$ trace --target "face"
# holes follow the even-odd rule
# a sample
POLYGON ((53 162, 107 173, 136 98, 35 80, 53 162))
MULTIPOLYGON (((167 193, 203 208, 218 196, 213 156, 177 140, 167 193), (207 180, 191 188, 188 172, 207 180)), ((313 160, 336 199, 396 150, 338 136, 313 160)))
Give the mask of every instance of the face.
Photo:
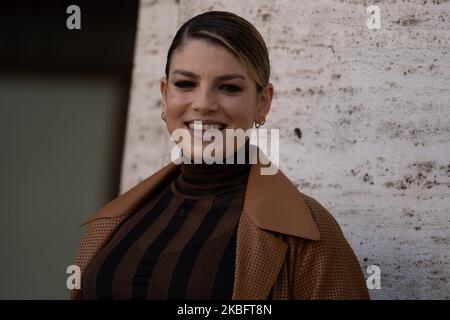
MULTIPOLYGON (((246 130, 253 127, 254 121, 261 121, 265 119, 269 111, 274 89, 271 84, 267 85, 261 94, 257 94, 255 82, 250 78, 245 68, 233 54, 223 47, 211 44, 201 40, 188 40, 185 44, 173 53, 170 68, 169 79, 161 79, 160 87, 162 96, 162 111, 166 113, 166 126, 171 135, 175 129, 183 129, 188 130, 192 138, 189 144, 182 142, 183 152, 188 152, 193 158, 194 128, 220 130, 225 146, 226 142, 225 129, 241 129, 246 130), (193 125, 196 120, 197 127, 193 125), (198 126, 200 120, 202 125, 198 126)), ((212 142, 202 141, 203 148, 212 142)), ((224 150, 224 156, 230 153, 230 150, 224 150)), ((235 146, 234 151, 240 146, 235 146)))

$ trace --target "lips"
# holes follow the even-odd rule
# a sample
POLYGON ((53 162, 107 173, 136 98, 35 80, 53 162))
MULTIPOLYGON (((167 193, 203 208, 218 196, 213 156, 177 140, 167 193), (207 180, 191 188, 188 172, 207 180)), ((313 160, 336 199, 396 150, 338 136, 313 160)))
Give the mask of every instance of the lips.
POLYGON ((193 120, 185 123, 187 127, 193 130, 203 130, 201 131, 210 130, 223 130, 226 126, 226 125, 220 122, 213 121, 209 120, 193 120))

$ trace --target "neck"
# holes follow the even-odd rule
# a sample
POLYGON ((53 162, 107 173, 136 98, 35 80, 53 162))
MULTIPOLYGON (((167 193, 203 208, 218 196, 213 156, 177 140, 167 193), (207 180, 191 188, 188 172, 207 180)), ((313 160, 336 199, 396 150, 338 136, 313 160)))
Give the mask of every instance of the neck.
POLYGON ((192 163, 182 163, 180 174, 174 181, 172 190, 179 195, 192 198, 197 198, 213 196, 224 192, 242 188, 246 186, 251 165, 249 159, 249 140, 238 150, 228 157, 233 158, 234 164, 229 163, 228 159, 224 159, 224 163, 220 164, 215 163, 211 164, 202 163, 198 164, 192 163), (240 163, 242 161, 236 157, 241 150, 245 147, 245 163, 240 163))

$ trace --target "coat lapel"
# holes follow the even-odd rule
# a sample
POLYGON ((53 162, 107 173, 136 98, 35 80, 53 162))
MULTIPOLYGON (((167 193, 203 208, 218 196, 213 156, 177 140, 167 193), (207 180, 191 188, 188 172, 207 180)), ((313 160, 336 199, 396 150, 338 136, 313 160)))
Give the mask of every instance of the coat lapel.
POLYGON ((259 228, 272 231, 300 237, 312 240, 318 240, 320 236, 317 226, 305 201, 302 195, 294 184, 279 170, 273 175, 261 175, 263 168, 273 165, 261 150, 258 147, 250 145, 255 148, 252 153, 253 160, 249 175, 244 203, 244 209, 259 228))
MULTIPOLYGON (((302 195, 294 184, 279 170, 273 175, 261 175, 261 168, 272 165, 264 154, 258 147, 251 145, 253 149, 251 153, 252 163, 249 175, 243 209, 238 226, 234 286, 232 299, 266 299, 277 278, 285 259, 288 244, 276 235, 280 233, 312 240, 318 240, 320 235, 315 222, 307 205, 302 195)), ((81 224, 83 225, 100 218, 125 216, 133 213, 150 197, 179 174, 180 166, 171 162, 164 167, 126 192, 108 203, 81 224)))
POLYGON ((171 162, 155 173, 139 183, 135 186, 105 205, 82 223, 81 226, 99 218, 125 216, 134 212, 142 205, 144 201, 150 197, 159 190, 159 187, 166 185, 169 181, 179 174, 180 166, 171 162))
POLYGON ((276 235, 280 233, 296 236, 312 240, 318 240, 320 235, 309 209, 301 194, 292 182, 279 169, 275 175, 261 175, 262 168, 273 165, 259 149, 255 148, 252 154, 252 166, 250 171, 244 203, 244 208, 240 220, 238 229, 234 288, 232 300, 263 300, 267 299, 276 281, 284 262, 288 246, 286 242, 276 235))

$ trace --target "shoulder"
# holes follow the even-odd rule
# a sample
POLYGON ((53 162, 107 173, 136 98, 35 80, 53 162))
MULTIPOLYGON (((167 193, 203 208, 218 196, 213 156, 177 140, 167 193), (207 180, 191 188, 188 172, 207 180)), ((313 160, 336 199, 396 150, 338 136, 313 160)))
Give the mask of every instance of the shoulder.
POLYGON ((339 224, 335 218, 325 206, 324 206, 317 200, 311 196, 305 194, 301 192, 301 194, 307 205, 314 220, 315 221, 320 233, 322 241, 327 240, 336 240, 338 239, 345 240, 343 232, 339 224))
POLYGON ((303 258, 308 258, 312 261, 318 262, 318 261, 332 265, 337 263, 341 265, 344 264, 357 266, 359 270, 359 265, 355 254, 345 236, 343 231, 335 218, 328 209, 323 206, 320 202, 311 196, 301 193, 304 199, 316 224, 320 234, 320 239, 316 241, 298 238, 290 243, 295 243, 299 250, 297 253, 303 256, 303 258))
POLYGON ((319 201, 308 195, 302 194, 306 203, 310 209, 311 214, 317 225, 320 235, 320 240, 314 241, 304 239, 290 240, 293 245, 290 249, 290 260, 293 261, 295 266, 294 295, 301 298, 324 299, 368 299, 369 296, 361 266, 355 254, 337 221, 332 215, 319 201))

